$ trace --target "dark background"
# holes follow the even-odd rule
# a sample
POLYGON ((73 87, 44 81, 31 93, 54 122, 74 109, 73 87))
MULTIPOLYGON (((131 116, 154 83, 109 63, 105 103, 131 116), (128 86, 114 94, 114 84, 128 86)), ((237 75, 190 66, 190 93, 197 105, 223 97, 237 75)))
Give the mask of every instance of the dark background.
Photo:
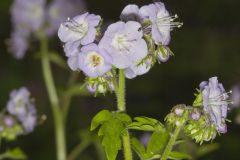
MULTIPOLYGON (((172 32, 172 39, 170 47, 175 54, 167 63, 155 66, 148 74, 139 77, 132 80, 127 80, 127 107, 128 113, 132 116, 143 115, 156 118, 162 121, 173 105, 181 103, 191 104, 194 98, 193 94, 201 81, 206 80, 210 77, 214 76, 218 76, 220 81, 224 84, 226 90, 231 89, 232 85, 240 82, 240 16, 239 12, 240 0, 165 0, 165 4, 169 11, 173 14, 177 13, 184 23, 183 27, 172 32)), ((36 99, 39 115, 45 114, 49 117, 44 124, 38 126, 34 133, 27 136, 19 137, 16 142, 12 142, 4 143, 4 146, 20 146, 27 154, 30 160, 55 160, 54 135, 51 113, 44 86, 39 59, 33 58, 38 47, 38 43, 34 41, 35 47, 31 47, 25 58, 20 61, 15 60, 8 52, 4 41, 10 36, 11 28, 9 9, 12 1, 8 0, 0 0, 0 107, 3 108, 8 100, 8 95, 11 90, 23 86, 27 86, 31 91, 36 99)), ((68 150, 78 143, 78 133, 80 129, 89 127, 91 119, 98 111, 107 108, 112 110, 116 109, 116 100, 113 95, 108 94, 104 97, 101 96, 97 98, 89 97, 79 97, 75 98, 71 106, 67 127, 68 150)), ((220 144, 219 149, 201 158, 211 160, 239 160, 240 136, 240 126, 236 124, 234 120, 237 114, 236 109, 231 112, 229 118, 234 121, 228 124, 228 133, 214 140, 220 144)), ((151 0, 88 0, 87 3, 89 12, 101 15, 105 21, 117 21, 120 14, 125 5, 132 3, 140 5, 151 3, 151 0)), ((64 85, 69 74, 54 66, 55 79, 58 86, 64 85)), ((79 159, 84 160, 91 160, 96 159, 93 148, 89 147, 79 159)), ((56 37, 51 40, 51 47, 60 50, 59 54, 63 55, 60 41, 56 37)))

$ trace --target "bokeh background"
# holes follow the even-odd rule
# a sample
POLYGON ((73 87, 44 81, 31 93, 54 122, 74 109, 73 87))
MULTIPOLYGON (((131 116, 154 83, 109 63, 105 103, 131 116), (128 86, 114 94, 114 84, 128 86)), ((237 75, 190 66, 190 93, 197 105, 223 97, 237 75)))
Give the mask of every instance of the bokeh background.
MULTIPOLYGON (((181 28, 173 31, 170 47, 175 54, 168 62, 160 65, 156 65, 148 74, 136 78, 132 80, 127 80, 127 107, 128 113, 132 116, 144 115, 158 119, 162 121, 173 105, 181 103, 191 104, 194 98, 193 94, 201 81, 206 80, 212 76, 218 76, 220 80, 228 91, 235 84, 240 83, 240 23, 239 12, 240 0, 165 0, 166 7, 173 14, 177 13, 185 25, 181 28)), ((49 104, 47 99, 41 71, 40 62, 34 55, 37 51, 38 42, 32 41, 37 46, 31 48, 24 59, 19 61, 14 59, 7 49, 6 40, 10 35, 12 26, 11 26, 9 10, 13 0, 0 0, 0 107, 3 108, 8 100, 8 95, 11 90, 23 86, 27 86, 31 91, 36 99, 39 115, 46 114, 48 118, 44 123, 38 126, 34 133, 27 136, 19 137, 16 142, 2 142, 1 151, 14 146, 19 146, 24 150, 31 160, 55 160, 54 135, 53 124, 49 104)), ((79 141, 79 130, 84 129, 89 127, 91 119, 97 112, 105 108, 115 110, 116 106, 116 100, 113 95, 108 94, 104 97, 102 96, 95 98, 88 96, 75 97, 70 109, 67 127, 68 150, 71 150, 79 141)), ((238 114, 238 109, 233 109, 230 114, 229 118, 233 122, 228 124, 228 133, 217 138, 216 141, 219 145, 218 149, 198 159, 211 160, 239 160, 240 136, 240 127, 235 120, 238 114)), ((106 22, 111 22, 118 21, 121 12, 125 5, 132 3, 140 5, 151 3, 151 0, 87 0, 88 11, 102 16, 106 22)), ((60 87, 64 85, 70 72, 64 72, 59 68, 53 65, 56 83, 60 87)), ((93 146, 89 146, 78 159, 85 160, 93 160, 98 159, 93 146)), ((60 41, 55 37, 49 40, 51 48, 59 51, 59 54, 63 55, 60 41)), ((79 82, 84 77, 80 75, 79 82)), ((188 148, 192 148, 190 142, 188 148)))

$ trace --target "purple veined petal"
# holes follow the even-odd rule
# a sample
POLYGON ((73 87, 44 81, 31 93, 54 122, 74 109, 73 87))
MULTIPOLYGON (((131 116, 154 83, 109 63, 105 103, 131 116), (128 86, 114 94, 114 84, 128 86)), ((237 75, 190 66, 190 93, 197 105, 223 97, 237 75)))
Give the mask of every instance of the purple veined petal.
MULTIPOLYGON (((80 33, 73 31, 65 26, 66 25, 70 25, 70 22, 65 22, 63 26, 63 24, 61 24, 59 29, 58 32, 58 36, 62 42, 66 42, 64 43, 71 42, 80 40, 84 37, 84 33, 80 33)), ((85 32, 87 32, 86 30, 85 32)))
POLYGON ((130 67, 126 69, 125 70, 125 74, 126 78, 131 79, 135 78, 136 76, 145 74, 151 69, 151 65, 146 63, 145 61, 144 63, 138 64, 130 67))
POLYGON ((79 65, 78 61, 79 57, 80 56, 77 55, 69 57, 67 61, 68 65, 69 66, 71 70, 76 71, 79 69, 79 65))
POLYGON ((127 23, 121 22, 117 22, 109 26, 99 44, 99 47, 107 51, 107 52, 112 58, 112 64, 116 67, 122 69, 128 68, 129 67, 133 65, 138 61, 139 61, 144 58, 147 54, 147 45, 146 43, 141 36, 142 36, 142 32, 138 30, 140 25, 138 22, 131 22, 131 21, 127 23))
POLYGON ((60 25, 60 27, 58 31, 58 35, 61 41, 65 42, 81 41, 81 44, 85 45, 91 43, 95 40, 96 35, 96 31, 95 24, 100 17, 96 15, 91 14, 90 16, 89 13, 84 13, 86 14, 79 15, 75 17, 72 19, 68 19, 68 21, 60 25))
POLYGON ((208 85, 208 81, 205 81, 201 82, 199 86, 201 91, 202 91, 206 88, 204 87, 208 85))
POLYGON ((141 29, 141 24, 137 22, 132 21, 128 21, 126 24, 125 29, 126 27, 126 34, 128 35, 128 39, 130 40, 139 39, 143 37, 143 33, 141 29), (133 32, 137 30, 139 32, 133 32))
POLYGON ((89 23, 89 26, 95 27, 98 26, 101 20, 101 17, 97 15, 91 14, 89 14, 86 18, 89 23))
POLYGON ((123 10, 120 16, 120 19, 123 21, 141 21, 141 19, 142 19, 140 14, 139 12, 139 8, 138 6, 134 4, 129 4, 131 5, 127 5, 123 10))
POLYGON ((135 78, 137 76, 131 68, 129 68, 131 67, 127 68, 124 70, 125 76, 126 78, 131 79, 135 78))
POLYGON ((96 34, 96 29, 90 28, 92 29, 89 29, 86 35, 81 41, 81 43, 82 45, 86 45, 91 43, 95 40, 96 34))
POLYGON ((73 56, 77 56, 80 51, 80 47, 81 43, 80 45, 81 42, 79 41, 75 41, 73 42, 69 42, 64 45, 64 51, 67 57, 69 57, 69 58, 73 56))

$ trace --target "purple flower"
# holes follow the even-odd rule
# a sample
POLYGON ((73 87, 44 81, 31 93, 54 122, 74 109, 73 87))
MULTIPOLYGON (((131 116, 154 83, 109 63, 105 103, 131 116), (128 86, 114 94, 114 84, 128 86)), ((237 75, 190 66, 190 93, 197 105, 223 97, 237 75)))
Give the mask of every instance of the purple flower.
POLYGON ((151 136, 151 134, 149 133, 144 133, 140 138, 141 143, 146 147, 151 136))
POLYGON ((142 18, 139 12, 139 8, 138 6, 134 4, 129 4, 131 5, 127 5, 123 10, 120 16, 120 19, 123 21, 134 21, 141 22, 142 20, 142 18))
POLYGON ((36 109, 30 96, 30 92, 24 87, 23 87, 18 90, 13 90, 10 94, 10 99, 8 102, 7 106, 7 110, 12 116, 16 116, 16 118, 20 121, 23 126, 23 127, 27 133, 32 131, 36 123, 36 109))
POLYGON ((126 68, 124 74, 125 72, 125 77, 129 79, 132 79, 139 75, 142 75, 147 73, 151 68, 151 61, 152 61, 151 59, 147 59, 146 61, 139 64, 134 65, 128 68, 126 68))
POLYGON ((145 6, 141 7, 139 11, 140 15, 143 17, 144 21, 150 21, 152 22, 151 29, 152 38, 156 41, 154 42, 159 45, 159 44, 168 45, 170 41, 170 32, 172 28, 177 27, 181 27, 183 23, 175 22, 174 21, 177 17, 178 19, 177 15, 173 16, 170 16, 168 11, 166 10, 165 5, 161 2, 155 2, 155 3, 145 6))
POLYGON ((201 115, 201 113, 197 110, 193 110, 190 114, 191 119, 196 120, 196 121, 200 119, 201 115))
POLYGON ((238 85, 234 85, 232 88, 232 94, 231 98, 233 101, 233 106, 235 107, 239 107, 240 103, 240 86, 238 85))
POLYGON ((30 29, 32 31, 36 31, 42 27, 44 22, 44 10, 45 0, 15 0, 11 8, 12 22, 14 25, 15 26, 22 26, 22 27, 30 29))
POLYGON ((5 116, 4 118, 4 122, 6 126, 10 128, 11 127, 13 126, 15 122, 13 118, 10 116, 5 116))
POLYGON ((28 43, 27 38, 29 38, 25 35, 21 33, 23 32, 18 31, 14 31, 11 35, 11 37, 9 41, 8 42, 9 51, 11 52, 16 59, 22 59, 25 55, 26 52, 28 48, 28 43))
POLYGON ((112 64, 116 67, 120 69, 124 69, 129 67, 135 64, 140 61, 145 57, 146 57, 148 50, 147 45, 143 38, 142 39, 143 35, 141 28, 141 24, 137 22, 131 21, 130 21, 126 23, 120 21, 109 26, 99 44, 99 47, 105 49, 112 58, 112 64))
POLYGON ((94 44, 90 44, 81 48, 81 52, 78 56, 78 60, 79 68, 88 76, 94 78, 104 75, 107 72, 112 68, 111 63, 111 59, 108 55, 104 50, 105 49, 100 49, 97 45, 93 43, 94 44))
POLYGON ((53 0, 49 5, 47 11, 47 18, 48 24, 47 31, 48 35, 52 36, 53 35, 57 32, 58 29, 60 24, 64 22, 68 17, 71 17, 75 15, 76 14, 78 14, 85 10, 85 5, 83 1, 71 0, 53 0))
POLYGON ((213 77, 208 80, 210 81, 205 81, 200 84, 200 89, 202 93, 204 111, 208 113, 213 124, 215 124, 216 127, 219 133, 226 133, 227 131, 227 127, 225 122, 225 118, 227 117, 228 104, 231 103, 228 99, 229 98, 228 93, 226 93, 224 88, 222 84, 218 82, 218 81, 217 77, 213 77))
POLYGON ((64 49, 65 54, 68 58, 68 66, 74 71, 78 70, 79 69, 78 64, 78 56, 80 53, 80 41, 77 41, 73 42, 69 42, 65 44, 64 49))
POLYGON ((163 52, 159 49, 157 53, 157 57, 159 61, 163 63, 168 61, 169 57, 170 59, 170 53, 166 50, 168 49, 163 48, 163 51, 165 52, 163 52))
POLYGON ((91 43, 95 40, 96 34, 96 27, 98 26, 101 19, 101 17, 93 14, 86 13, 75 17, 72 19, 68 19, 68 21, 64 23, 61 24, 59 29, 58 32, 58 36, 62 42, 69 42, 80 41, 82 45, 86 45, 91 43))

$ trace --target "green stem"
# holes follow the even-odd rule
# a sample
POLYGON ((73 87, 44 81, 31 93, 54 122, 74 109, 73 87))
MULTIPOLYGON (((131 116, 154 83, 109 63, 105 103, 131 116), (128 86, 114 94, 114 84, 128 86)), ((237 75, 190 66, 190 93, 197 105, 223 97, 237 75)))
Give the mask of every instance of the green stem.
MULTIPOLYGON (((63 120, 66 125, 66 123, 68 114, 70 105, 72 100, 72 95, 64 94, 63 97, 63 103, 62 101, 63 105, 62 105, 63 107, 62 108, 63 120)), ((79 73, 75 72, 71 73, 71 74, 67 83, 67 87, 69 88, 73 86, 76 81, 77 81, 79 73)))
POLYGON ((55 131, 56 146, 57 158, 59 160, 66 160, 66 151, 65 132, 65 127, 63 121, 63 116, 61 112, 61 109, 59 105, 59 101, 55 86, 51 69, 50 62, 48 55, 48 46, 47 37, 43 34, 42 33, 40 37, 41 43, 41 55, 42 69, 45 83, 50 101, 54 119, 55 131))
POLYGON ((172 134, 170 139, 160 159, 161 160, 167 160, 168 157, 171 152, 177 138, 184 124, 185 123, 182 123, 177 126, 176 127, 173 134, 172 134))
POLYGON ((68 160, 76 160, 80 154, 80 153, 84 151, 84 149, 86 149, 90 144, 90 142, 87 142, 83 141, 83 142, 77 145, 69 155, 67 159, 68 160))
MULTIPOLYGON (((125 70, 121 69, 119 71, 119 85, 117 98, 118 100, 118 110, 122 112, 126 112, 125 101, 125 78, 124 71, 125 70)), ((130 140, 129 132, 127 130, 125 135, 124 133, 122 137, 123 144, 123 148, 124 152, 125 160, 132 160, 132 154, 130 140)))

